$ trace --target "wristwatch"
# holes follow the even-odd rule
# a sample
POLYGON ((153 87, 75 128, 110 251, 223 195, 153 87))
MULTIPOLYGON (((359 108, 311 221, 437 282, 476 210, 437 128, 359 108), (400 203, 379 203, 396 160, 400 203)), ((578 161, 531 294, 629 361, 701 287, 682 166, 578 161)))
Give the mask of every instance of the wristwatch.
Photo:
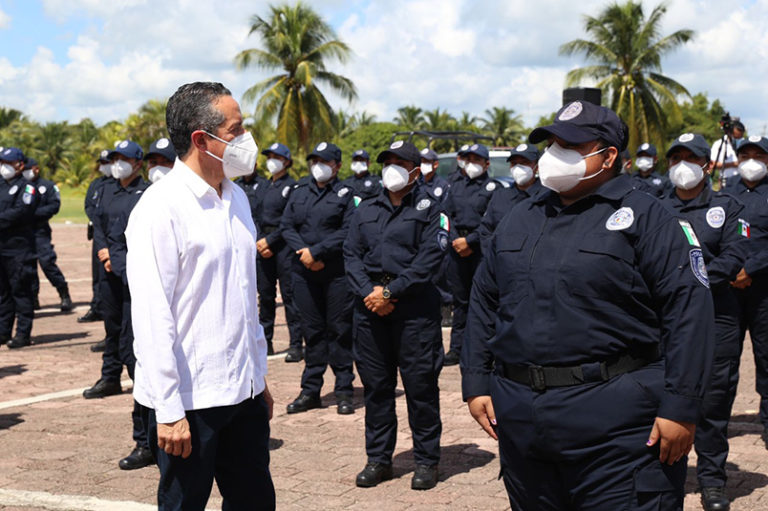
POLYGON ((382 294, 383 298, 389 300, 391 297, 391 292, 389 288, 388 287, 384 287, 382 291, 382 294))

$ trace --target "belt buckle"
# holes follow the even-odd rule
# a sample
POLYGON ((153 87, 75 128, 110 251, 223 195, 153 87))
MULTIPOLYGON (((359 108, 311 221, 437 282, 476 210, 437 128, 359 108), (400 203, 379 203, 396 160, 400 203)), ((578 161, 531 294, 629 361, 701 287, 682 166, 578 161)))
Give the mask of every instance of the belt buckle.
POLYGON ((546 383, 544 371, 542 366, 529 366, 528 369, 530 381, 530 385, 533 390, 541 392, 546 390, 546 383))

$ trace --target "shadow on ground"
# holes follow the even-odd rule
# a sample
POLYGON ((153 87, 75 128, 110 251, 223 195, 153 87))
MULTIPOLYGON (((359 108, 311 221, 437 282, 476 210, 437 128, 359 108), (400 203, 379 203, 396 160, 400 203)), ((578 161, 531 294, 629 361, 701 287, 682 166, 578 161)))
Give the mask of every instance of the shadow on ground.
MULTIPOLYGON (((439 480, 444 481, 452 477, 486 465, 497 456, 492 452, 482 449, 476 443, 462 443, 464 444, 450 445, 441 447, 441 460, 439 466, 439 480)), ((395 477, 401 477, 404 473, 412 472, 415 468, 415 463, 413 459, 413 450, 409 449, 396 455, 393 459, 393 468, 395 477)))
POLYGON ((19 375, 27 371, 26 364, 14 364, 16 365, 11 365, 3 367, 0 367, 0 378, 19 375))
POLYGON ((90 335, 88 332, 82 332, 52 334, 46 334, 37 336, 33 335, 32 338, 32 346, 39 346, 64 341, 84 338, 90 335))
POLYGON ((21 418, 23 414, 17 413, 11 413, 9 414, 0 414, 0 430, 5 430, 24 422, 24 419, 21 418))

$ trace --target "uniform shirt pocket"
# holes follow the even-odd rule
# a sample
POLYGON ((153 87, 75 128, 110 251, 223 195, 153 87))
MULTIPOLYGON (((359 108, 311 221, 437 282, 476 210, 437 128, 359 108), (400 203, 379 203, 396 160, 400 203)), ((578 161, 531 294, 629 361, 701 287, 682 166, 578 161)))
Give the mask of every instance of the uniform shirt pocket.
POLYGON ((572 257, 568 257, 562 266, 561 278, 571 295, 600 298, 607 301, 620 301, 631 292, 633 286, 635 271, 634 264, 635 256, 634 249, 627 238, 620 233, 603 233, 586 235, 577 246, 577 250, 572 253, 572 257))

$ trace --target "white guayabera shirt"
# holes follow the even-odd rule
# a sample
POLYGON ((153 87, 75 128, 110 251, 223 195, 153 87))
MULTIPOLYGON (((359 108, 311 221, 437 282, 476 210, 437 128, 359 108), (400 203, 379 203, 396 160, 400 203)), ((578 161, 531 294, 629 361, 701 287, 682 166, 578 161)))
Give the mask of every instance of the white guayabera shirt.
POLYGON ((178 158, 171 172, 147 190, 131 214, 126 232, 128 249, 127 274, 132 300, 132 313, 136 362, 134 397, 138 402, 155 410, 158 423, 169 423, 184 418, 185 411, 237 404, 264 391, 266 370, 266 340, 257 315, 256 246, 257 235, 246 196, 242 190, 227 179, 222 182, 222 197, 178 158))

